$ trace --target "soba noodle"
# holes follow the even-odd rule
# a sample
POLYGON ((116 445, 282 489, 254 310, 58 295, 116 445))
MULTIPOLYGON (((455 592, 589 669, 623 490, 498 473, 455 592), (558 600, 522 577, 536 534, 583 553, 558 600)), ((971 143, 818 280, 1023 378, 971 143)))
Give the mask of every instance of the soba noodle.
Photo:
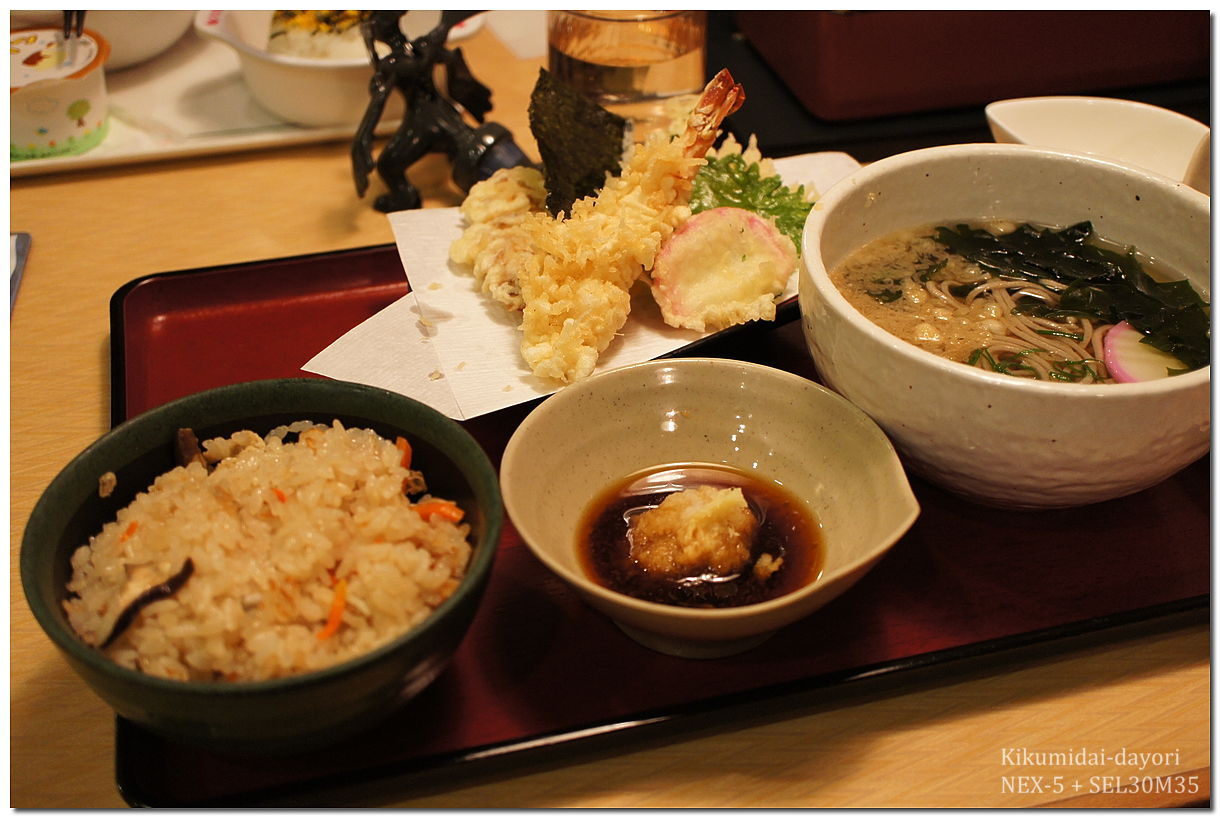
MULTIPOLYGON (((848 300, 869 319, 896 336, 951 360, 1017 377, 1079 383, 1113 383, 1103 361, 1104 336, 1114 323, 1060 309, 1062 297, 1070 285, 1052 275, 1041 275, 1036 264, 1026 265, 1015 278, 952 252, 945 242, 952 233, 922 226, 887 236, 858 249, 831 273, 832 280, 848 300)), ((1022 228, 1009 222, 991 222, 967 229, 985 228, 992 235, 1003 235, 1022 228)))

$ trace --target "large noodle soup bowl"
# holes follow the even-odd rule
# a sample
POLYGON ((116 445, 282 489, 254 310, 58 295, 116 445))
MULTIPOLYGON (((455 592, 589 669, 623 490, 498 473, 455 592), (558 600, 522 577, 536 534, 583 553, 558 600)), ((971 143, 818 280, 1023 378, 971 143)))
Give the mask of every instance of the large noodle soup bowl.
POLYGON ((799 294, 804 336, 823 382, 859 406, 886 431, 912 472, 957 494, 988 505, 1020 509, 1066 508, 1100 502, 1139 492, 1166 479, 1208 452, 1210 431, 1210 367, 1155 381, 1094 385, 1026 380, 953 362, 896 337, 867 319, 840 293, 828 274, 851 252, 870 241, 902 229, 996 218, 1061 227, 1090 220, 1098 236, 1133 247, 1186 276, 1210 302, 1210 198, 1182 184, 1155 174, 1096 158, 1020 145, 967 144, 932 148, 896 155, 867 166, 838 182, 815 206, 805 226, 799 294))

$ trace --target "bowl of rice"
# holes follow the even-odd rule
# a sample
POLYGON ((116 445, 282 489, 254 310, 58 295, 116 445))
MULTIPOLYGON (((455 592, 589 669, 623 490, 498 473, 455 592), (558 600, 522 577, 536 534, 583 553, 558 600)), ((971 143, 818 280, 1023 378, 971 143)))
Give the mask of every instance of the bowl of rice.
POLYGON ((1093 156, 1014 143, 937 146, 888 157, 846 177, 821 197, 806 221, 799 279, 799 300, 805 339, 823 381, 869 414, 892 439, 911 471, 973 502, 1014 509, 1070 508, 1119 498, 1154 486, 1206 454, 1210 445, 1210 296, 1211 218, 1209 197, 1163 175, 1093 156))
MULTIPOLYGON (((309 127, 357 126, 370 102, 369 87, 374 72, 361 34, 359 11, 200 10, 196 13, 194 25, 197 34, 230 47, 238 58, 242 77, 255 100, 272 114, 288 122, 309 127)), ((402 117, 402 103, 396 94, 389 98, 384 116, 387 121, 402 117)))
POLYGON ((395 393, 343 381, 297 378, 239 383, 177 399, 117 426, 71 461, 48 486, 31 513, 21 544, 20 569, 25 596, 36 619, 70 665, 120 716, 162 735, 222 749, 281 750, 323 745, 370 726, 427 687, 444 668, 471 624, 490 573, 503 515, 496 473, 482 449, 459 425, 424 405, 395 393))

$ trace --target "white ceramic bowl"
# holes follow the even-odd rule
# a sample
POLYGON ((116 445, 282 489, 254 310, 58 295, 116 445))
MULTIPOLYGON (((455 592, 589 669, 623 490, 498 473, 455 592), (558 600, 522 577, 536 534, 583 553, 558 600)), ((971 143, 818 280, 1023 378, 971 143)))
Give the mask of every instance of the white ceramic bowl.
MULTIPOLYGON (((239 57, 243 77, 254 99, 274 115, 291 123, 312 127, 354 126, 359 123, 369 104, 369 85, 374 72, 367 58, 338 60, 305 58, 267 52, 272 11, 227 11, 203 10, 196 13, 194 27, 200 35, 218 40, 233 48, 239 57)), ((395 92, 389 99, 381 121, 386 122, 401 118, 403 110, 401 96, 395 92)))
POLYGON ((608 371, 574 384, 547 399, 525 419, 508 443, 500 467, 505 506, 518 532, 536 557, 637 641, 658 651, 686 657, 712 657, 736 653, 754 646, 780 627, 808 615, 846 590, 872 567, 914 522, 919 510, 894 449, 876 425, 851 404, 816 383, 781 370, 729 360, 691 358, 648 362, 608 371), (822 576, 799 591, 765 602, 733 608, 695 609, 642 601, 599 586, 587 576, 578 561, 577 529, 583 512, 598 495, 629 474, 656 466, 691 462, 725 464, 782 484, 805 503, 821 525, 826 554, 822 576))
POLYGON ((163 53, 176 43, 190 28, 195 14, 193 10, 121 10, 98 9, 87 12, 86 23, 104 35, 111 44, 111 53, 106 65, 107 71, 115 71, 143 63, 163 53))
MULTIPOLYGON (((111 46, 105 66, 106 72, 112 72, 144 62, 166 51, 180 39, 191 26, 196 13, 192 10, 124 10, 94 9, 86 13, 86 25, 101 34, 111 46)), ((62 11, 15 11, 10 11, 10 24, 13 29, 30 26, 62 26, 62 11)))
POLYGON ((839 182, 817 202, 805 226, 799 292, 803 328, 814 362, 825 383, 858 405, 884 428, 912 470, 957 493, 990 505, 1031 509, 1084 505, 1133 493, 1160 482, 1208 451, 1210 430, 1210 367, 1159 381, 1100 385, 1035 382, 973 368, 929 353, 882 330, 853 308, 831 282, 827 272, 862 244, 900 229, 986 218, 1000 218, 1063 226, 1090 219, 1100 236, 1133 245, 1189 277, 1210 301, 1210 199, 1185 185, 1130 167, 1094 158, 1026 146, 985 144, 936 147, 893 156, 864 167, 839 182))
POLYGON ((994 139, 1001 143, 1016 143, 1100 156, 1156 172, 1178 181, 1187 180, 1194 156, 1205 139, 1209 142, 1210 129, 1203 123, 1174 111, 1141 102, 1109 98, 1076 96, 1043 96, 996 101, 986 106, 985 112, 994 139))

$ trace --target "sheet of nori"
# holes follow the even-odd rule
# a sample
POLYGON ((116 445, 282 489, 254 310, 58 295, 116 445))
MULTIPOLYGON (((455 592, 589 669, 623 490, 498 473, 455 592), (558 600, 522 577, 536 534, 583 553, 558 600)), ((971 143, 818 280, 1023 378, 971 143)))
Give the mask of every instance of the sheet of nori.
POLYGON ((558 80, 545 69, 540 69, 540 74, 532 93, 528 112, 531 130, 539 149, 548 194, 546 205, 552 215, 569 212, 574 201, 600 191, 607 172, 617 175, 620 169, 627 123, 625 119, 606 110, 593 101, 558 80))

